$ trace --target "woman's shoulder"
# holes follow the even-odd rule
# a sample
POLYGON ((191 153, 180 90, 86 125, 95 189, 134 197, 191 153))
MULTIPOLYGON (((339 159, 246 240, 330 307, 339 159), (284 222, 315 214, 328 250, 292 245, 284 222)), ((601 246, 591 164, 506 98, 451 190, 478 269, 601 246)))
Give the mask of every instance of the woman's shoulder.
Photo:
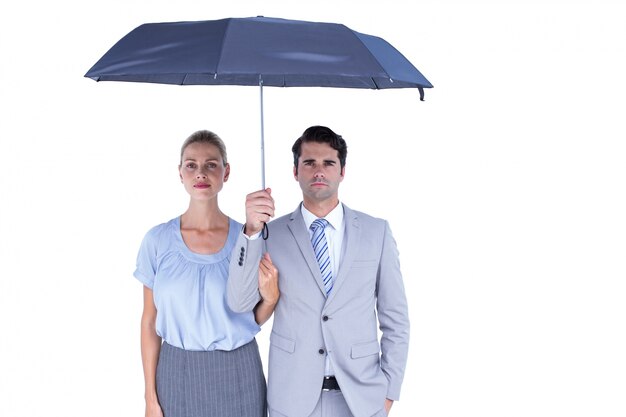
POLYGON ((229 217, 229 228, 227 240, 232 242, 236 241, 239 235, 243 228, 243 224, 239 222, 231 217, 229 217))
POLYGON ((233 227, 239 231, 243 226, 244 225, 240 222, 236 220, 231 217, 229 217, 229 227, 233 227))
POLYGON ((179 220, 178 216, 166 222, 161 223, 154 226, 149 229, 145 235, 144 239, 153 241, 157 242, 161 241, 164 237, 171 236, 172 231, 177 229, 176 228, 179 220))

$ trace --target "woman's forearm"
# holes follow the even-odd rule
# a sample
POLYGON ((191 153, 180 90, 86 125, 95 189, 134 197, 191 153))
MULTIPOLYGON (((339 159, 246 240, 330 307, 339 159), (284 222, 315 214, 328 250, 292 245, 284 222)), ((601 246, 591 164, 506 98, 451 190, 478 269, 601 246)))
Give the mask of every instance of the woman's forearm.
POLYGON ((146 403, 158 402, 156 386, 156 372, 161 346, 161 338, 156 331, 156 308, 154 304, 152 292, 149 288, 144 287, 144 307, 141 322, 141 353, 145 384, 145 395, 146 403))
POLYGON ((255 320, 259 326, 265 323, 271 316, 275 308, 276 303, 272 303, 265 300, 261 300, 255 307, 254 312, 255 316, 255 320))

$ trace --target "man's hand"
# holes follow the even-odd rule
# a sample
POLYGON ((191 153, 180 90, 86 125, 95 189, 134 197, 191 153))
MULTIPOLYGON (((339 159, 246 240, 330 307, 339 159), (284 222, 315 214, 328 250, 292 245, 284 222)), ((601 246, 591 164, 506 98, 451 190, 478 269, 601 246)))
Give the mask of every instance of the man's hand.
POLYGON ((265 223, 267 223, 274 215, 274 201, 271 195, 271 188, 266 188, 265 190, 261 190, 251 193, 246 196, 246 215, 245 234, 250 237, 261 231, 265 223))
POLYGON ((387 399, 385 399, 385 409, 387 414, 389 414, 391 408, 393 404, 393 400, 387 399))

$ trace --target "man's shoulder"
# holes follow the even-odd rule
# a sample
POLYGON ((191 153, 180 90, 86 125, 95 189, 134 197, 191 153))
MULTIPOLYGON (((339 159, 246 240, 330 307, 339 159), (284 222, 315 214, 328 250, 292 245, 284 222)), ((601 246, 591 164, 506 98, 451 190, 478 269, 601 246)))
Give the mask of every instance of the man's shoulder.
POLYGON ((268 225, 273 225, 277 226, 284 225, 288 223, 293 219, 294 215, 294 213, 289 213, 284 215, 283 215, 272 220, 268 225))
POLYGON ((267 224, 272 225, 284 225, 289 223, 294 220, 299 216, 301 217, 302 216, 300 212, 300 205, 298 205, 295 210, 292 211, 278 217, 274 219, 267 224))
POLYGON ((375 223, 386 224, 387 220, 383 218, 357 210, 352 209, 344 204, 344 215, 346 220, 353 218, 358 220, 362 222, 371 223, 375 223))

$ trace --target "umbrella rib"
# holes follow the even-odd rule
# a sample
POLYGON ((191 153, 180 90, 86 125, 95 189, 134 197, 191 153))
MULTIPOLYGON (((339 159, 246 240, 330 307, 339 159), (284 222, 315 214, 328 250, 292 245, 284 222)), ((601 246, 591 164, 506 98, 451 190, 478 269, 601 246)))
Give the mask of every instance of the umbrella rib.
POLYGON ((232 18, 228 18, 230 19, 227 19, 227 25, 225 30, 224 33, 220 47, 219 56, 217 62, 216 61, 215 74, 214 79, 217 78, 218 72, 218 68, 221 62, 224 49, 225 41, 229 33, 232 20, 232 18))
MULTIPOLYGON (((370 50, 361 39, 355 32, 355 31, 349 28, 348 29, 351 34, 368 53, 372 58, 372 61, 376 63, 379 68, 380 68, 382 73, 386 75, 391 79, 388 74, 384 67, 382 67, 378 61, 372 54, 370 50)), ((374 80, 375 79, 371 78, 374 85, 375 85, 375 89, 380 89, 378 85, 374 80)))

